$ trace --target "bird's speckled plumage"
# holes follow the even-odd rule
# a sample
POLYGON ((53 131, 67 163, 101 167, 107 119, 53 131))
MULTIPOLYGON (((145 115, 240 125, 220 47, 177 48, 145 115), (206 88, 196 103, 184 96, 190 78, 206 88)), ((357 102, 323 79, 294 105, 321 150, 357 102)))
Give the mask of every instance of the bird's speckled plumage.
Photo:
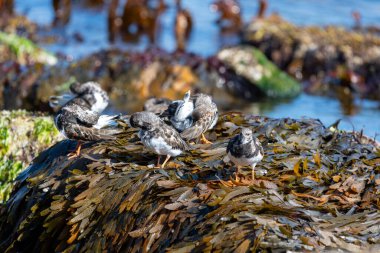
POLYGON ((194 109, 192 113, 193 125, 185 130, 181 133, 181 137, 186 140, 192 140, 197 138, 208 130, 213 128, 216 124, 218 119, 218 112, 216 104, 212 100, 211 96, 204 94, 199 93, 193 97, 194 105, 194 109))
POLYGON ((159 155, 177 156, 183 152, 190 149, 189 145, 182 139, 177 131, 172 127, 164 123, 158 116, 151 112, 138 112, 131 115, 130 120, 130 125, 136 128, 140 128, 139 135, 143 144, 147 148, 151 151, 159 155))
POLYGON ((254 178, 254 169, 257 163, 261 161, 264 155, 264 151, 258 139, 254 137, 251 129, 247 128, 243 128, 240 134, 237 135, 230 139, 227 148, 227 153, 229 157, 234 164, 238 166, 251 166, 253 178, 254 178))
MULTIPOLYGON (((108 97, 105 91, 103 91, 97 83, 89 82, 83 84, 78 83, 74 83, 69 87, 73 94, 71 95, 72 99, 65 103, 56 114, 54 121, 57 128, 66 138, 75 140, 90 141, 104 139, 115 139, 114 135, 120 132, 122 130, 113 128, 102 129, 116 123, 114 122, 119 116, 115 116, 99 115, 105 109, 108 104, 108 97)), ((50 100, 54 101, 54 106, 61 104, 55 100, 59 97, 54 97, 50 100)), ((61 96, 68 98, 69 96, 61 96)))
POLYGON ((191 127, 193 122, 192 113, 194 109, 194 103, 190 98, 191 93, 189 91, 185 93, 184 99, 177 102, 175 111, 170 116, 170 121, 173 127, 180 132, 181 132, 190 127, 191 127))
POLYGON ((60 96, 55 96, 51 97, 49 103, 52 108, 58 107, 62 107, 69 103, 73 103, 71 102, 75 99, 75 103, 85 107, 95 112, 99 113, 103 112, 106 107, 107 107, 109 102, 109 98, 106 92, 102 90, 99 84, 95 82, 87 82, 82 84, 77 82, 70 85, 70 89, 71 93, 60 96))
POLYGON ((82 99, 86 101, 90 106, 92 111, 98 112, 99 113, 103 112, 106 107, 107 107, 109 102, 109 98, 106 92, 102 89, 98 83, 94 82, 87 82, 82 84, 77 82, 73 83, 70 87, 71 92, 77 95, 77 97, 82 99))
MULTIPOLYGON (((105 127, 107 122, 99 122, 99 119, 104 119, 104 117, 82 106, 71 101, 66 106, 62 107, 55 117, 54 121, 57 128, 66 138, 70 139, 88 141, 98 140, 105 139, 115 139, 114 135, 122 131, 118 129, 102 129, 102 127, 105 127)), ((110 121, 117 118, 119 116, 108 116, 106 120, 110 121)))
POLYGON ((151 98, 147 100, 146 100, 144 104, 143 109, 145 111, 152 112, 158 115, 159 115, 166 111, 172 102, 171 100, 164 98, 151 98))

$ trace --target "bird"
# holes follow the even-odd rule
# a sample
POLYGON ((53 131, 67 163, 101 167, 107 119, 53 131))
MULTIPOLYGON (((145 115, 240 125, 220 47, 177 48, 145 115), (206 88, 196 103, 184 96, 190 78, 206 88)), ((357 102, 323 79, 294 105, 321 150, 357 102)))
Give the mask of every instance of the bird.
POLYGON ((55 125, 61 134, 68 139, 78 140, 77 145, 74 152, 68 154, 69 158, 73 158, 79 156, 81 149, 82 141, 111 140, 116 139, 115 135, 121 132, 121 129, 110 126, 117 126, 116 120, 119 118, 119 115, 101 115, 83 106, 83 100, 76 98, 69 102, 58 111, 54 118, 55 125))
POLYGON ((73 158, 80 155, 82 141, 106 140, 115 139, 115 135, 121 132, 121 130, 116 128, 117 124, 116 120, 119 119, 120 115, 101 115, 101 114, 107 106, 109 99, 107 93, 100 88, 99 84, 92 82, 88 82, 81 84, 76 82, 70 85, 71 94, 65 94, 61 96, 51 96, 49 102, 50 106, 54 108, 59 108, 54 118, 55 125, 59 131, 65 138, 69 139, 78 140, 77 145, 74 151, 68 154, 69 158, 73 158))
POLYGON ((191 147, 182 139, 177 131, 172 127, 168 125, 158 116, 151 112, 147 112, 137 112, 131 115, 130 120, 130 126, 136 128, 140 128, 139 135, 140 139, 143 144, 148 150, 153 152, 159 155, 156 167, 165 168, 166 164, 171 157, 175 157, 179 155, 183 152, 191 149, 191 147), (166 159, 160 167, 160 155, 166 155, 166 159))
POLYGON ((251 166, 252 170, 252 181, 256 180, 255 179, 255 174, 254 170, 257 163, 261 161, 264 155, 264 151, 261 144, 257 138, 253 134, 252 130, 249 128, 242 128, 241 132, 237 135, 230 139, 226 150, 228 156, 233 163, 237 166, 236 173, 236 180, 238 180, 238 176, 240 167, 245 166, 251 166))
POLYGON ((52 108, 61 107, 71 100, 75 98, 84 100, 80 104, 84 104, 91 110, 98 113, 102 113, 108 105, 109 101, 109 98, 106 92, 101 88, 99 83, 94 82, 90 81, 90 82, 83 83, 75 82, 70 85, 70 89, 71 93, 65 94, 61 96, 53 96, 49 98, 49 103, 52 108))
POLYGON ((204 134, 207 130, 212 129, 216 124, 218 120, 218 110, 216 104, 212 101, 212 97, 202 93, 200 93, 193 96, 194 105, 194 109, 191 114, 192 119, 193 123, 192 126, 184 130, 181 134, 182 138, 187 141, 195 139, 201 136, 201 141, 208 144, 213 143, 206 139, 204 134))
POLYGON ((169 119, 172 126, 179 132, 181 132, 188 128, 192 126, 192 113, 194 109, 194 103, 191 99, 190 101, 191 92, 190 90, 185 93, 184 98, 183 100, 178 100, 174 101, 169 105, 168 109, 169 119))
POLYGON ((171 125, 179 132, 181 132, 192 125, 192 117, 191 115, 194 108, 194 102, 191 98, 191 92, 190 90, 185 93, 183 100, 176 100, 172 101, 168 99, 164 98, 151 98, 147 100, 144 104, 143 110, 146 111, 152 112, 159 116, 164 122, 171 125))

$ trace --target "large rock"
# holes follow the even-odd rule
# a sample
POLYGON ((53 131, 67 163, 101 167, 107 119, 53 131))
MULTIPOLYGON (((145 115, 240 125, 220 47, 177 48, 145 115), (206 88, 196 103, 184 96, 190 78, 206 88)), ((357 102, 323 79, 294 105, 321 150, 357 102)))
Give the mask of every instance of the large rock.
POLYGON ((190 252, 226 250, 243 252, 261 250, 284 251, 331 250, 344 249, 355 252, 380 249, 380 213, 379 209, 380 177, 380 161, 379 152, 372 140, 364 139, 359 135, 326 128, 317 120, 273 119, 235 114, 225 114, 220 116, 218 125, 207 134, 213 145, 200 145, 193 151, 171 160, 165 170, 151 168, 157 157, 144 150, 134 130, 127 130, 122 138, 114 142, 95 142, 85 144, 80 157, 68 161, 66 154, 76 143, 72 141, 63 141, 43 152, 16 180, 16 186, 9 201, 1 208, 0 225, 0 251, 19 252, 104 252, 190 252), (239 126, 250 126, 263 144, 266 156, 257 167, 257 183, 249 185, 249 169, 245 179, 238 183, 229 180, 236 168, 226 162, 225 148, 229 138, 238 132, 239 126))
POLYGON ((245 42, 255 46, 265 53, 266 56, 282 69, 287 71, 299 80, 308 81, 311 85, 307 87, 310 92, 322 94, 331 93, 337 87, 342 87, 356 92, 364 96, 371 98, 380 99, 380 70, 380 38, 378 34, 365 31, 357 30, 351 31, 341 27, 331 26, 326 27, 308 26, 303 27, 297 26, 283 19, 277 15, 273 15, 265 19, 256 20, 250 23, 246 28, 244 32, 243 39, 245 42))
POLYGON ((13 181, 19 173, 29 165, 33 158, 37 156, 42 151, 56 142, 62 139, 55 127, 53 121, 52 117, 38 113, 30 113, 23 111, 1 111, 0 114, 0 203, 7 200, 12 189, 13 181))
POLYGON ((297 81, 281 70, 269 60, 266 57, 263 53, 254 47, 246 46, 238 46, 221 50, 218 54, 218 58, 234 69, 237 74, 244 77, 250 81, 251 85, 255 86, 266 96, 272 98, 285 98, 294 97, 301 92, 301 86, 297 81))

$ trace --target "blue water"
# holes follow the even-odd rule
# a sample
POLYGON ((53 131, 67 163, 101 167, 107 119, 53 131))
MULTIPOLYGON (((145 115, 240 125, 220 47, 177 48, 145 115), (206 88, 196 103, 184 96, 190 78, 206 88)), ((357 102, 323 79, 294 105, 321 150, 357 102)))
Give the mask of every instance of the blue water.
MULTIPOLYGON (((278 12, 286 19, 298 25, 341 25, 350 28, 354 23, 350 13, 355 10, 362 12, 362 25, 380 25, 380 1, 376 0, 269 0, 269 13, 278 12)), ((355 102, 359 109, 355 116, 345 116, 342 111, 339 102, 335 99, 323 97, 311 96, 304 94, 290 102, 275 105, 270 110, 264 109, 252 109, 253 112, 274 117, 291 117, 298 118, 304 116, 308 117, 319 118, 326 124, 331 124, 339 118, 343 119, 341 125, 345 130, 359 130, 363 128, 366 134, 372 136, 380 132, 380 111, 378 102, 364 100, 355 102)), ((144 50, 147 44, 147 39, 143 40, 137 45, 124 43, 120 41, 110 44, 107 40, 107 13, 106 9, 88 8, 83 8, 77 4, 72 11, 72 18, 68 26, 56 32, 61 38, 57 43, 43 45, 47 49, 54 52, 60 52, 70 55, 75 59, 106 48, 119 47, 134 50, 144 50), (84 43, 79 43, 73 39, 74 33, 80 32, 84 39, 84 43)), ((194 29, 188 47, 190 51, 206 56, 213 54, 225 45, 237 42, 233 39, 220 36, 218 27, 214 23, 217 17, 216 13, 211 12, 209 6, 214 1, 196 0, 183 0, 184 7, 189 9, 193 16, 194 22, 194 29)), ((16 12, 25 14, 32 20, 42 25, 49 26, 53 18, 53 13, 50 0, 36 0, 30 1, 16 0, 16 12)), ((160 17, 161 28, 157 43, 161 47, 170 51, 176 47, 173 32, 174 16, 175 10, 172 5, 174 1, 166 0, 170 5, 166 12, 160 17)), ((257 7, 257 0, 241 0, 244 20, 248 21, 255 15, 257 7)))

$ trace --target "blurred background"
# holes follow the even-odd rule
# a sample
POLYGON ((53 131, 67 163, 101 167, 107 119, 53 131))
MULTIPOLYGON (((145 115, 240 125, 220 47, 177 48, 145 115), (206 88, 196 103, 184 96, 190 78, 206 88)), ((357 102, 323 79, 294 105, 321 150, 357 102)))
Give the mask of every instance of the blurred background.
POLYGON ((85 0, 81 1, 59 0, 10 1, 0 0, 1 12, 1 26, 0 89, 1 109, 23 109, 53 113, 48 106, 48 97, 66 92, 71 81, 98 81, 109 94, 112 100, 108 113, 118 112, 129 113, 140 110, 145 100, 153 95, 173 99, 181 98, 188 89, 212 94, 222 111, 236 110, 273 117, 307 117, 318 118, 328 126, 341 118, 340 129, 362 131, 367 135, 374 138, 380 131, 380 38, 380 2, 373 0, 266 0, 209 0, 85 0), (19 37, 9 38, 13 33, 19 37), (28 38, 27 43, 19 38, 28 38), (47 57, 41 57, 43 51, 47 57))

